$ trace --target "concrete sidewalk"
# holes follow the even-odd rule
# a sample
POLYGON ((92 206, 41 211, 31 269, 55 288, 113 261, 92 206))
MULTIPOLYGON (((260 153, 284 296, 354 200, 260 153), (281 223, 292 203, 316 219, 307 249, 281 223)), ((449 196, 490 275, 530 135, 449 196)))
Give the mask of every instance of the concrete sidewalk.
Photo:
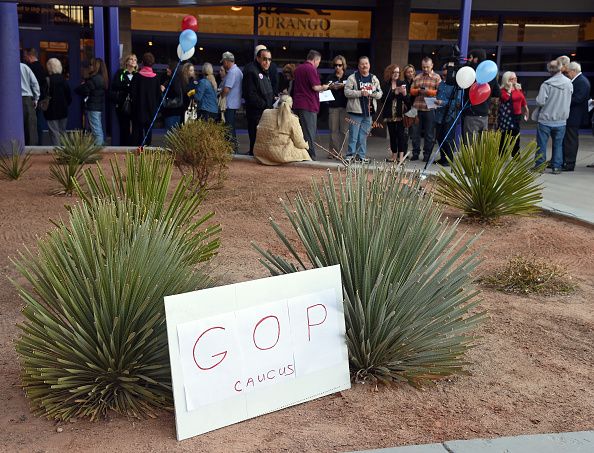
MULTIPOLYGON (((365 453, 590 453, 594 452, 594 431, 583 431, 554 434, 528 435, 490 439, 481 439, 448 441, 441 443, 370 450, 366 450, 365 453)), ((353 453, 364 453, 361 451, 353 453)))

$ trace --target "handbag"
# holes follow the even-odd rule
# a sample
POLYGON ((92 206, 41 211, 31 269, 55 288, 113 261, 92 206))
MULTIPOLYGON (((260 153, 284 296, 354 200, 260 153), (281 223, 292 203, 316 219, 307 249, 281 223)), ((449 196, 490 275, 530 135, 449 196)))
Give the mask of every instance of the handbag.
POLYGON ((163 103, 163 108, 170 109, 177 109, 183 106, 183 101, 182 96, 176 96, 178 97, 169 98, 165 98, 164 102, 163 103))
POLYGON ((193 121, 197 120, 198 114, 197 110, 197 105, 194 99, 192 98, 189 105, 184 114, 184 122, 193 121))
POLYGON ((131 94, 127 94, 126 97, 122 103, 120 107, 120 112, 125 115, 130 116, 132 112, 132 105, 130 95, 131 94))
POLYGON ((51 97, 49 94, 50 82, 49 77, 46 77, 47 88, 47 92, 45 97, 38 102, 37 106, 40 110, 44 112, 48 110, 51 97))
POLYGON ((417 113, 418 113, 416 108, 412 107, 410 109, 403 114, 403 124, 405 128, 409 128, 413 126, 414 125, 419 123, 419 119, 417 113))

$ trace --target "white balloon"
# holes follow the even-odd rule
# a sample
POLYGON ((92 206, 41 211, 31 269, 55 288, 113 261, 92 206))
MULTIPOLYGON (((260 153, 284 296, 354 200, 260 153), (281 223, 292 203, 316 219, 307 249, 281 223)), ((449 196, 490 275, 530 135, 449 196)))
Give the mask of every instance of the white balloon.
POLYGON ((475 81, 476 75, 475 71, 472 67, 468 66, 464 66, 457 71, 456 77, 456 81, 459 87, 463 89, 469 88, 475 81))
POLYGON ((178 44, 177 49, 177 55, 180 60, 185 61, 183 60, 188 60, 194 55, 195 49, 194 47, 190 48, 187 52, 184 53, 182 49, 180 44, 178 44))

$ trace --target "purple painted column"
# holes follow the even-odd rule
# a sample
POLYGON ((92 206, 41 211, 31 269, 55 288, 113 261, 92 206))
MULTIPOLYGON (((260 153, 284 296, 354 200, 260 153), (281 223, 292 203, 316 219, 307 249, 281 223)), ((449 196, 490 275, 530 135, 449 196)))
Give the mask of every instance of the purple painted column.
MULTIPOLYGON (((110 80, 111 81, 120 67, 120 48, 119 25, 119 15, 117 7, 109 7, 108 28, 108 59, 107 63, 110 80)), ((117 117, 115 111, 115 105, 112 103, 108 103, 109 107, 108 108, 110 119, 111 142, 112 146, 120 145, 119 140, 119 127, 117 117)))
MULTIPOLYGON (((461 54, 460 55, 460 59, 466 59, 468 55, 469 38, 471 17, 472 4, 472 0, 461 0, 460 23, 459 34, 458 41, 461 54)), ((465 64, 465 61, 461 62, 465 64)))
POLYGON ((3 57, 4 64, 0 64, 0 84, 2 91, 0 98, 0 145, 11 140, 17 140, 24 144, 24 130, 20 75, 19 35, 17 7, 17 3, 0 3, 0 53, 3 57))
POLYGON ((104 28, 103 13, 103 7, 93 7, 93 22, 94 44, 94 56, 101 59, 105 60, 104 28))

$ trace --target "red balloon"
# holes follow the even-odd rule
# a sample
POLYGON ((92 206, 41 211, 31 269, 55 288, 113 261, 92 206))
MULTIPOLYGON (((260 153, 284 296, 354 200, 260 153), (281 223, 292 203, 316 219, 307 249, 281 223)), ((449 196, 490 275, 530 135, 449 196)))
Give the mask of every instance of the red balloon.
POLYGON ((183 18, 182 23, 182 30, 190 29, 197 33, 198 30, 198 23, 197 18, 191 15, 188 15, 183 18))
POLYGON ((490 97, 491 93, 491 88, 489 83, 479 83, 475 82, 470 88, 469 93, 469 97, 471 105, 477 105, 482 103, 486 101, 490 97))

